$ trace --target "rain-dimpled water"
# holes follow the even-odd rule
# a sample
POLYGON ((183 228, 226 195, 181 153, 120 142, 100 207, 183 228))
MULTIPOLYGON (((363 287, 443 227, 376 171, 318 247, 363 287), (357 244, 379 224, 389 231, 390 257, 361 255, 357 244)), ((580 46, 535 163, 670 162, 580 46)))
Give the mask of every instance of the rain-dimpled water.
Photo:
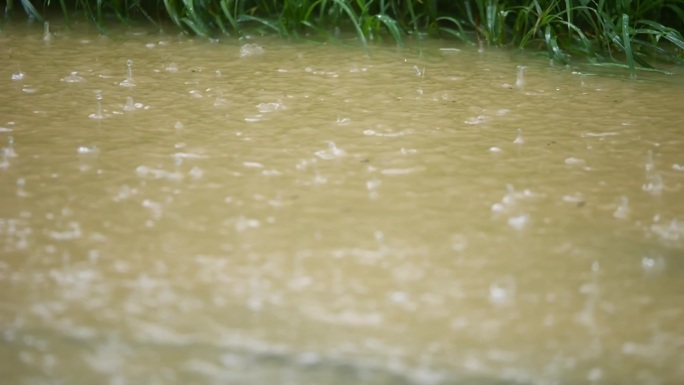
POLYGON ((113 27, 105 38, 90 24, 5 23, 0 39, 0 381, 9 384, 530 384, 684 384, 684 84, 680 68, 660 67, 673 73, 639 72, 634 80, 621 68, 550 63, 545 54, 472 46, 445 40, 410 41, 406 48, 374 43, 367 51, 354 42, 326 43, 253 36, 208 39, 138 27, 113 27))

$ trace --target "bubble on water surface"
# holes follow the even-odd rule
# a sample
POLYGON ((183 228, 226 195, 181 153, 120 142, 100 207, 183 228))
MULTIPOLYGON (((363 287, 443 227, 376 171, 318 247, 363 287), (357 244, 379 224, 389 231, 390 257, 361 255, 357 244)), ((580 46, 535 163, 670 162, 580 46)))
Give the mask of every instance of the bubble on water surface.
POLYGON ((25 78, 25 74, 23 71, 19 70, 19 71, 12 74, 11 79, 14 80, 21 80, 25 78))
POLYGON ((260 55, 264 53, 264 48, 256 44, 249 43, 242 46, 241 45, 240 52, 240 57, 248 57, 258 55, 260 55))

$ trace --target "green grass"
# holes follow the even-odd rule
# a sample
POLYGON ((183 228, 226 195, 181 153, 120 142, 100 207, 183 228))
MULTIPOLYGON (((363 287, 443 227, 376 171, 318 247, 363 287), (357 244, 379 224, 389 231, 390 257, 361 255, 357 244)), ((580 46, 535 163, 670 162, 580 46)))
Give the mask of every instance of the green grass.
POLYGON ((75 13, 82 13, 105 33, 105 20, 114 19, 124 23, 137 19, 144 19, 156 24, 168 19, 185 33, 210 37, 222 35, 239 36, 248 33, 273 33, 288 38, 314 37, 335 40, 341 31, 354 32, 357 42, 366 47, 375 42, 393 42, 402 46, 406 40, 428 37, 458 39, 468 44, 545 50, 554 62, 567 64, 576 59, 587 60, 598 65, 609 64, 623 65, 634 75, 641 69, 651 70, 662 62, 684 64, 684 0, 386 0, 6 0, 5 17, 17 17, 24 12, 28 17, 41 21, 48 8, 59 9, 69 23, 75 13))

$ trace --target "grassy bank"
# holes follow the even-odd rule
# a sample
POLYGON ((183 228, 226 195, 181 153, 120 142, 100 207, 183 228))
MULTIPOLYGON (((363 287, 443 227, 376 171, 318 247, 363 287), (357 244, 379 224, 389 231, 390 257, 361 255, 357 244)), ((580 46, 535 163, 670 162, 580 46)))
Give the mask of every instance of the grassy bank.
POLYGON ((639 69, 652 69, 660 62, 684 64, 684 0, 399 0, 7 0, 6 17, 18 17, 25 14, 40 21, 49 8, 59 9, 67 21, 77 13, 82 13, 105 33, 105 20, 113 18, 125 23, 141 17, 152 23, 169 20, 185 32, 202 36, 239 35, 257 30, 266 31, 286 37, 316 37, 335 40, 340 31, 353 31, 362 45, 391 40, 402 46, 406 39, 433 37, 458 39, 468 43, 492 46, 542 49, 547 51, 550 59, 564 64, 577 57, 597 63, 618 64, 629 68, 632 73, 639 69))

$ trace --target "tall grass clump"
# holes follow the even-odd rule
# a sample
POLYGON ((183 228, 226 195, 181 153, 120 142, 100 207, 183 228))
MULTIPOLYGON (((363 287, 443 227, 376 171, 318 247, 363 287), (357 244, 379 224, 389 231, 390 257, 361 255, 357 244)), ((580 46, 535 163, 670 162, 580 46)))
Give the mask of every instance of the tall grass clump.
POLYGON ((407 39, 422 39, 427 37, 456 38, 469 44, 540 49, 545 50, 552 61, 567 64, 572 58, 582 57, 598 64, 622 65, 634 73, 639 69, 652 69, 655 64, 662 61, 684 64, 684 0, 301 0, 7 0, 5 15, 12 16, 20 7, 30 18, 41 20, 47 8, 58 8, 68 22, 75 13, 81 12, 104 32, 105 20, 113 18, 125 23, 140 17, 156 24, 167 19, 188 34, 211 37, 222 35, 238 36, 256 32, 277 34, 284 37, 311 37, 336 39, 350 31, 362 45, 367 46, 376 41, 392 41, 400 45, 407 39))

